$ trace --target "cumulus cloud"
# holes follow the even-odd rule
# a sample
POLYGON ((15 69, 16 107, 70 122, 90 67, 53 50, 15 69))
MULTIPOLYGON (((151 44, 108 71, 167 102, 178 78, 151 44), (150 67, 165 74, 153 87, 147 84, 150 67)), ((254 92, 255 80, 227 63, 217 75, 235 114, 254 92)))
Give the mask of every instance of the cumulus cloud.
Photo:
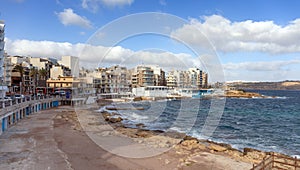
POLYGON ((91 10, 93 12, 97 12, 99 8, 100 5, 103 5, 109 7, 114 7, 127 5, 131 5, 134 1, 135 0, 82 0, 82 7, 85 9, 91 10))
POLYGON ((233 22, 219 15, 205 16, 201 19, 191 19, 189 23, 171 33, 172 37, 180 39, 193 45, 204 47, 206 48, 210 47, 210 41, 216 50, 223 52, 238 52, 242 51, 255 52, 261 52, 273 54, 300 52, 300 19, 296 19, 290 22, 285 26, 278 25, 271 21, 255 21, 249 20, 238 22, 233 22))
POLYGON ((235 80, 250 81, 267 81, 290 80, 299 80, 299 69, 300 60, 291 59, 293 60, 277 61, 268 61, 252 62, 230 63, 223 64, 224 71, 226 79, 231 81, 235 80))
POLYGON ((65 11, 57 13, 58 18, 62 24, 66 26, 70 25, 74 25, 79 26, 83 28, 91 28, 93 27, 91 22, 86 18, 79 15, 75 13, 74 12, 72 9, 68 8, 63 10, 65 11))
POLYGON ((258 71, 280 71, 284 70, 289 67, 287 66, 293 65, 300 64, 300 60, 289 60, 285 61, 280 61, 256 62, 251 62, 233 63, 228 63, 223 65, 223 68, 226 70, 239 70, 258 71))
POLYGON ((103 3, 108 6, 114 6, 112 7, 116 6, 131 5, 132 4, 134 0, 102 0, 103 3))
POLYGON ((41 41, 19 40, 15 40, 13 41, 7 38, 5 40, 6 42, 5 49, 9 55, 16 55, 38 57, 50 57, 59 58, 64 55, 68 55, 77 56, 80 58, 81 65, 88 68, 93 68, 100 65, 103 66, 108 66, 118 64, 124 65, 129 67, 134 66, 140 64, 156 64, 167 69, 176 68, 180 68, 193 67, 198 59, 188 54, 180 53, 176 54, 169 52, 137 51, 133 51, 129 49, 124 48, 120 46, 112 47, 96 46, 79 43, 73 44, 66 42, 41 41))

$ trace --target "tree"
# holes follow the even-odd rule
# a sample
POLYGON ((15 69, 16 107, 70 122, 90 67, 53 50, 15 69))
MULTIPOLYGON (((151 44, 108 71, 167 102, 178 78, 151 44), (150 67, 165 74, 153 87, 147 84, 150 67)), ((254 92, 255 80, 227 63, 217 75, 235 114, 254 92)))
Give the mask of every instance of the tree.
POLYGON ((29 76, 34 78, 38 76, 39 73, 37 69, 33 67, 33 68, 30 69, 30 71, 29 76))
POLYGON ((46 71, 43 67, 42 69, 40 69, 38 73, 40 77, 41 80, 46 80, 46 78, 48 74, 47 69, 46 71))
POLYGON ((30 76, 32 80, 34 85, 33 89, 33 93, 35 93, 35 89, 37 86, 37 80, 39 72, 39 71, 34 67, 30 69, 29 76, 30 76))

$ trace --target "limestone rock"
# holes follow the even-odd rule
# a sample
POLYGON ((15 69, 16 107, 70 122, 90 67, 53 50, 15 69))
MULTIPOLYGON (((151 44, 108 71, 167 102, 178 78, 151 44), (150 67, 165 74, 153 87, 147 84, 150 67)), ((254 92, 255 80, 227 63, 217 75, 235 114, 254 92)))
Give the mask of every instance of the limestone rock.
POLYGON ((114 118, 116 117, 111 117, 110 119, 109 117, 109 122, 112 123, 122 122, 120 121, 124 120, 120 117, 114 118))
POLYGON ((151 134, 145 131, 139 131, 135 134, 139 137, 146 138, 152 136, 151 134))
POLYGON ((227 148, 225 147, 214 144, 210 144, 209 149, 210 149, 217 152, 223 152, 227 150, 227 148))
POLYGON ((146 126, 142 123, 138 123, 137 125, 136 123, 136 127, 142 128, 140 127, 144 127, 146 126))

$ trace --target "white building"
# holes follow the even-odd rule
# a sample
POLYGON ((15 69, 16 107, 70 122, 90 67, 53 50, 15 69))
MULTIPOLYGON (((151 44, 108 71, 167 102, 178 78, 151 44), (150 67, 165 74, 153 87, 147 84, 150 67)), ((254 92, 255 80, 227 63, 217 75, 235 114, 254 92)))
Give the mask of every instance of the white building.
POLYGON ((54 59, 42 58, 33 57, 29 57, 29 60, 30 64, 40 70, 40 69, 44 69, 49 70, 52 66, 53 64, 57 64, 56 63, 54 59))
POLYGON ((59 60, 59 64, 61 64, 65 66, 70 68, 71 70, 71 76, 75 77, 79 77, 79 59, 78 57, 70 56, 62 56, 62 58, 60 62, 59 60))
POLYGON ((12 62, 11 64, 11 60, 5 53, 4 55, 4 66, 3 64, 4 70, 4 81, 6 86, 10 87, 11 85, 11 78, 13 67, 12 62))
POLYGON ((176 70, 174 71, 170 71, 167 78, 167 86, 170 87, 186 88, 195 89, 207 88, 208 84, 208 74, 198 68, 189 68, 188 70, 180 71, 176 70))
POLYGON ((52 66, 52 68, 50 70, 50 79, 58 79, 60 77, 71 76, 71 69, 70 71, 69 67, 66 67, 62 65, 58 66, 52 66))
POLYGON ((136 96, 134 97, 167 97, 168 95, 169 90, 168 87, 164 86, 148 86, 146 87, 137 87, 132 89, 132 93, 136 96))
POLYGON ((5 79, 4 81, 4 66, 3 68, 5 58, 4 57, 4 36, 5 26, 4 21, 0 21, 0 97, 2 98, 4 97, 6 92, 8 89, 6 85, 4 83, 5 79))
POLYGON ((29 63, 30 63, 29 58, 24 56, 8 56, 9 59, 10 57, 10 61, 12 65, 16 65, 24 63, 24 62, 29 63))

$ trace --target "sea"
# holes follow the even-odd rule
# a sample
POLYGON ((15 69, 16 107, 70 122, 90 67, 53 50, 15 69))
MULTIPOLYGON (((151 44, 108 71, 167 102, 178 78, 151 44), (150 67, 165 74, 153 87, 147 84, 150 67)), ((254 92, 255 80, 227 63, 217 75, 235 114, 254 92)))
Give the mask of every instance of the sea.
POLYGON ((216 99, 191 99, 175 100, 147 101, 123 103, 113 103, 116 107, 125 108, 144 108, 144 110, 134 110, 130 109, 126 110, 117 110, 125 120, 123 122, 126 127, 136 127, 136 124, 141 123, 145 125, 145 129, 153 130, 172 131, 181 132, 200 139, 206 139, 217 142, 229 144, 234 148, 241 150, 246 147, 266 151, 271 151, 278 152, 292 156, 300 157, 300 91, 278 90, 258 90, 254 91, 266 96, 273 96, 268 98, 230 98, 220 99, 219 103, 214 103, 216 99))

